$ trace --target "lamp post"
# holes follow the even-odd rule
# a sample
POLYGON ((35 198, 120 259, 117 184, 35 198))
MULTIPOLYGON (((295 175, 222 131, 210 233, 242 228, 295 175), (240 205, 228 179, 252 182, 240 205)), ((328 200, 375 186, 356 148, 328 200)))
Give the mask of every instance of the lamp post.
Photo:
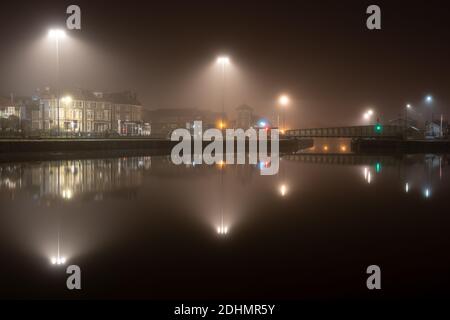
POLYGON ((363 118, 365 120, 369 122, 370 125, 370 120, 372 117, 374 113, 372 109, 370 109, 364 113, 363 118))
MULTIPOLYGON (((225 96, 226 74, 226 66, 230 64, 230 59, 226 56, 221 56, 217 58, 217 62, 221 68, 222 76, 222 87, 221 116, 221 120, 219 126, 221 131, 227 127, 224 121, 225 107, 225 96)), ((221 223, 217 230, 220 235, 224 235, 228 233, 228 228, 224 224, 224 176, 223 163, 224 165, 224 155, 222 154, 223 159, 221 162, 220 182, 221 200, 221 206, 220 211, 221 223)))
POLYGON ((229 57, 225 56, 221 56, 217 58, 217 63, 220 65, 222 74, 222 89, 221 108, 221 113, 220 130, 224 129, 225 125, 224 121, 225 105, 225 93, 226 73, 226 66, 229 65, 230 61, 229 57))
POLYGON ((283 111, 283 115, 282 126, 283 126, 282 131, 286 130, 285 129, 285 119, 283 109, 284 111, 284 107, 288 106, 290 102, 290 98, 286 95, 282 95, 278 98, 278 102, 279 108, 277 108, 278 112, 277 113, 277 124, 279 131, 280 129, 280 108, 282 113, 283 111))
POLYGON ((407 104, 405 108, 405 139, 409 138, 408 137, 408 131, 409 127, 408 122, 408 110, 412 108, 411 104, 407 104))
POLYGON ((55 40, 56 53, 56 57, 57 79, 57 83, 56 87, 57 95, 57 123, 58 129, 57 128, 58 137, 60 134, 60 83, 59 85, 60 78, 59 80, 60 74, 60 58, 59 54, 60 48, 60 40, 65 39, 66 35, 65 31, 61 29, 51 29, 48 33, 48 37, 55 40))

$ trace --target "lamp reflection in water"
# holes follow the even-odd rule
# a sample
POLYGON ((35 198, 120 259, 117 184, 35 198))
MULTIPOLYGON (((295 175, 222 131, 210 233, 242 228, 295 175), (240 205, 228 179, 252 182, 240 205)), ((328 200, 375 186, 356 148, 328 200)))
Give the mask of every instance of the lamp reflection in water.
POLYGON ((288 192, 288 188, 286 184, 282 184, 281 186, 280 184, 279 191, 280 195, 283 197, 285 197, 286 196, 288 192))
POLYGON ((60 227, 58 223, 58 230, 57 249, 57 256, 53 256, 50 261, 51 261, 52 265, 64 265, 66 262, 66 257, 65 257, 61 255, 60 244, 60 227))
POLYGON ((366 166, 364 169, 364 178, 367 183, 370 184, 372 180, 372 175, 370 169, 369 170, 366 166))
POLYGON ((405 192, 408 193, 410 188, 408 181, 405 185, 405 192))
POLYGON ((427 188, 424 190, 424 194, 425 198, 429 198, 431 194, 431 192, 429 188, 427 188))

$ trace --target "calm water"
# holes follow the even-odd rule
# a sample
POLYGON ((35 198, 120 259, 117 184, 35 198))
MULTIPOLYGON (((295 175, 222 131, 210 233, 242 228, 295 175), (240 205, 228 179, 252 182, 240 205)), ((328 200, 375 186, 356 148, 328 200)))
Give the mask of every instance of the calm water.
POLYGON ((0 269, 1 275, 0 296, 12 298, 153 298, 157 299, 270 298, 290 299, 307 298, 389 297, 448 295, 449 279, 450 213, 448 209, 450 192, 449 157, 437 155, 422 155, 402 157, 367 157, 348 155, 303 155, 283 157, 279 176, 260 176, 258 166, 173 166, 168 157, 141 157, 0 164, 0 269), (81 267, 83 290, 69 293, 65 286, 65 267, 52 265, 51 259, 58 256, 58 248, 60 256, 81 267), (382 273, 382 292, 369 292, 366 288, 366 267, 372 264, 380 265, 382 273))

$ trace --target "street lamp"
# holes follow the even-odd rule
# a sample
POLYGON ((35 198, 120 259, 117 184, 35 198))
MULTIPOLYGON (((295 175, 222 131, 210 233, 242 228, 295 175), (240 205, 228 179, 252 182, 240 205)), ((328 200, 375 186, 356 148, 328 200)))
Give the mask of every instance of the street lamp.
POLYGON ((371 109, 367 110, 363 115, 363 119, 367 121, 369 121, 373 115, 374 113, 375 112, 371 109))
POLYGON ((66 258, 64 257, 62 257, 58 255, 58 257, 52 257, 51 259, 51 263, 54 265, 64 265, 66 262, 66 258))
POLYGON ((222 125, 224 123, 224 119, 223 119, 225 111, 225 90, 226 70, 226 66, 230 64, 230 60, 229 57, 225 56, 221 56, 217 58, 217 63, 220 65, 222 73, 222 112, 221 121, 222 125))
POLYGON ((406 140, 408 136, 408 127, 409 129, 408 120, 408 110, 412 109, 412 105, 408 103, 407 105, 406 103, 405 114, 405 136, 406 140))
MULTIPOLYGON (((279 130, 280 128, 280 109, 282 110, 290 104, 290 97, 284 94, 280 96, 279 95, 278 102, 279 106, 277 114, 277 124, 279 130)), ((282 133, 285 129, 285 124, 284 111, 283 114, 283 128, 281 129, 282 133)))
MULTIPOLYGON (((432 126, 433 120, 433 113, 434 112, 430 111, 430 121, 429 125, 430 129, 428 130, 430 130, 430 134, 432 134, 433 130, 433 124, 432 126)), ((427 95, 425 98, 425 100, 426 104, 430 105, 430 108, 433 101, 433 97, 431 95, 427 95)))
POLYGON ((48 31, 48 36, 50 39, 55 40, 56 48, 56 56, 57 78, 57 117, 58 133, 58 137, 60 133, 60 116, 59 112, 60 106, 60 90, 59 86, 60 60, 59 54, 60 40, 65 39, 66 35, 65 31, 61 29, 52 29, 48 31))

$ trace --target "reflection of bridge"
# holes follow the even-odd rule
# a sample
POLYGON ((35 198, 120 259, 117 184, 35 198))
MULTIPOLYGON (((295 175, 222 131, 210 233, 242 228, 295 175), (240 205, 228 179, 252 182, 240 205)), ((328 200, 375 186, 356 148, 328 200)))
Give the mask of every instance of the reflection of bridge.
POLYGON ((374 165, 378 163, 383 163, 383 165, 393 165, 397 164, 402 160, 391 156, 375 156, 371 155, 351 154, 306 154, 299 154, 283 156, 283 159, 291 161, 298 161, 307 163, 318 164, 325 164, 348 165, 374 165))
POLYGON ((385 126, 371 125, 367 126, 335 127, 327 128, 296 129, 286 130, 286 136, 290 137, 303 138, 373 138, 379 137, 384 138, 400 138, 404 133, 404 127, 400 126, 387 125, 385 126))

